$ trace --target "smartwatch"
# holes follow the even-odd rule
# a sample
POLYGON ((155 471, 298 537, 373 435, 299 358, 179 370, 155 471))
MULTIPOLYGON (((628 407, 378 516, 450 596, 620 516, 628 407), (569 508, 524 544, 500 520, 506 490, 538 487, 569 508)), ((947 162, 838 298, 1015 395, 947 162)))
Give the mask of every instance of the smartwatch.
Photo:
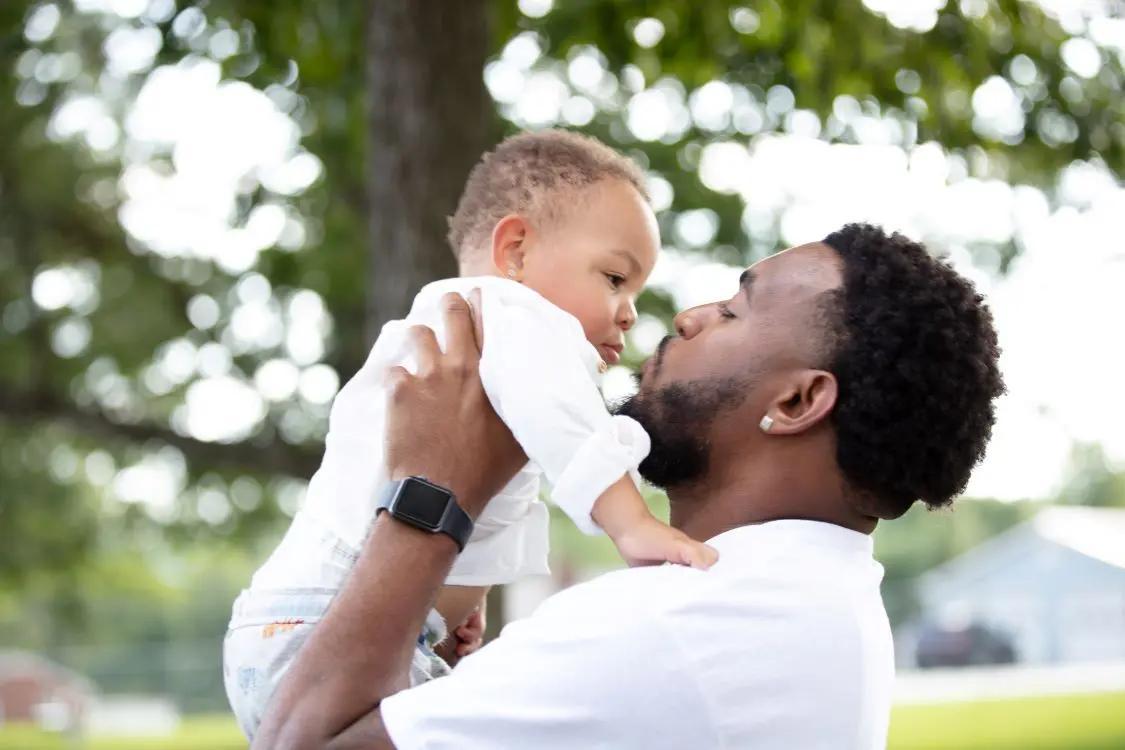
POLYGON ((447 489, 416 476, 412 476, 401 480, 389 482, 382 492, 376 507, 376 516, 385 510, 398 520, 429 533, 444 533, 451 537, 461 552, 473 531, 473 521, 457 503, 454 494, 447 489))

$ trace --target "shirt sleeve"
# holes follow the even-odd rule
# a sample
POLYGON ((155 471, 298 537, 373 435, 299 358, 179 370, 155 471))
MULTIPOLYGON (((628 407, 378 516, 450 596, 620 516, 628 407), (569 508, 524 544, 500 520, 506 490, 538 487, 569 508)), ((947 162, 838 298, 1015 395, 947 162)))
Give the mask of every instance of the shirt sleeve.
POLYGON ((572 750, 576 748, 704 748, 717 746, 708 709, 678 647, 662 625, 625 601, 631 599, 621 587, 603 587, 596 582, 577 586, 547 600, 531 618, 508 625, 498 639, 460 663, 450 675, 388 697, 381 704, 382 721, 398 750, 475 750, 534 747, 540 750, 572 750))
POLYGON ((584 532, 592 534, 601 531, 589 515, 596 500, 608 487, 628 473, 637 481, 636 468, 649 452, 649 435, 630 417, 610 415, 590 369, 589 359, 597 359, 576 320, 544 300, 537 304, 513 301, 496 294, 483 296, 484 342, 480 370, 483 385, 494 407, 532 461, 539 466, 552 486, 552 498, 584 532))

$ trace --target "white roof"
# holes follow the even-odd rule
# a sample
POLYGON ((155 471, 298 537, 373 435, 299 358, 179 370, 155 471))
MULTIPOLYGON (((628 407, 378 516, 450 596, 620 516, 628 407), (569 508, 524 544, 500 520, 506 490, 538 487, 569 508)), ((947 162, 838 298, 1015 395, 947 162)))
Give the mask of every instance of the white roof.
POLYGON ((1026 554, 1026 546, 1030 541, 1039 540, 1061 546, 1125 572, 1125 509, 1072 506, 1048 506, 1032 518, 980 543, 976 546, 924 573, 919 580, 923 589, 946 586, 954 577, 967 575, 977 578, 987 571, 1008 566, 1026 554))
POLYGON ((1040 512, 1030 522, 1036 533, 1048 540, 1113 566, 1125 569, 1125 509, 1081 507, 1051 507, 1040 512))

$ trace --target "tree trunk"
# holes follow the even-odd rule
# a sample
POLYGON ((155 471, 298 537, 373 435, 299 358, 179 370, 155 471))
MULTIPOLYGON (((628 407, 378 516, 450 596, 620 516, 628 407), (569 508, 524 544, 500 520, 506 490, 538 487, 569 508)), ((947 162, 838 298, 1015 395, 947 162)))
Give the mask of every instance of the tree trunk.
MULTIPOLYGON (((386 321, 404 316, 417 290, 432 280, 457 275, 456 260, 446 240, 447 219, 454 211, 470 169, 493 140, 493 111, 482 80, 489 39, 486 0, 371 0, 367 32, 367 68, 369 95, 367 196, 370 236, 365 334, 370 346, 386 321)), ((504 622, 502 588, 496 586, 489 595, 488 638, 492 638, 504 622)))
POLYGON ((489 42, 486 0, 371 0, 367 32, 367 71, 370 90, 368 130, 368 202, 370 237, 365 333, 370 345, 386 320, 403 317, 417 291, 429 281, 457 274, 456 261, 446 241, 447 217, 452 214, 470 168, 490 144, 492 113, 483 82, 483 69, 489 42))

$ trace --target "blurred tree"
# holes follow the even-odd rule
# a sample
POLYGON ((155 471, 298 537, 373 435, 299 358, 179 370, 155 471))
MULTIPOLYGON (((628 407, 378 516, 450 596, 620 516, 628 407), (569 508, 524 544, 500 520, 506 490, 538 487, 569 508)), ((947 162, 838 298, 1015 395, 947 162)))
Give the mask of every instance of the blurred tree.
POLYGON ((1068 471, 1059 499, 1059 503, 1100 507, 1125 507, 1125 471, 1115 470, 1102 447, 1096 444, 1080 443, 1073 447, 1068 471))
MULTIPOLYGON (((875 12, 858 0, 567 2, 483 2, 346 3, 332 0, 109 3, 78 1, 0 5, 0 64, 7 74, 0 85, 0 366, 0 583, 17 581, 32 569, 71 566, 97 544, 95 529, 153 524, 173 538, 247 540, 279 527, 299 487, 284 477, 307 478, 316 467, 328 409, 324 381, 353 374, 382 322, 400 313, 421 283, 453 271, 443 226, 469 167, 490 141, 532 121, 503 91, 503 62, 564 93, 565 109, 535 120, 577 125, 637 157, 668 189, 659 220, 671 244, 680 244, 676 221, 691 210, 713 211, 715 230, 697 251, 730 263, 742 264, 775 250, 782 238, 775 217, 747 226, 741 197, 706 187, 697 168, 705 145, 795 129, 834 142, 861 142, 864 124, 878 123, 902 149, 932 139, 952 150, 974 174, 1050 186, 1057 170, 1077 159, 1101 161, 1120 176, 1125 146, 1121 58, 1078 35, 1085 61, 1077 72, 1059 50, 1075 35, 1033 2, 963 0, 913 24, 875 12), (129 202, 189 169, 200 158, 167 140, 144 138, 130 116, 139 94, 159 73, 215 64, 226 82, 243 82, 265 96, 299 133, 292 163, 313 164, 316 180, 289 187, 260 169, 239 175, 227 219, 240 242, 280 214, 284 228, 242 262, 222 254, 228 239, 213 237, 207 247, 171 243, 139 224, 129 202), (247 429, 214 436, 192 424, 193 404, 221 385, 252 418, 247 429), (974 115, 973 94, 987 85, 1009 92, 1023 115, 1013 128, 992 132, 974 115), (645 130, 634 101, 645 93, 673 97, 681 106, 662 130, 645 130), (693 116, 691 104, 715 93, 734 102, 716 117, 693 116), (496 107, 486 101, 481 70, 490 71, 496 107)), ((674 309, 668 296, 651 290, 642 298, 642 310, 666 321, 674 309)), ((192 122, 213 135, 238 126, 238 109, 221 122, 192 122)))

